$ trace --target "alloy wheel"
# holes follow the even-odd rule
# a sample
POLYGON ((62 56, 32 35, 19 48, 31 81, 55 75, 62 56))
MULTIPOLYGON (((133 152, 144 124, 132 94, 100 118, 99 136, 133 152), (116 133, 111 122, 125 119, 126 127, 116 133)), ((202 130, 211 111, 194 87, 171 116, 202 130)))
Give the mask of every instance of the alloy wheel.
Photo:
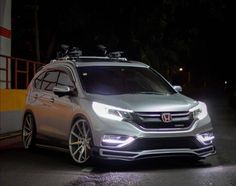
POLYGON ((34 120, 32 115, 31 114, 27 114, 25 117, 23 124, 22 135, 23 144, 25 149, 29 149, 32 145, 34 134, 34 120))
POLYGON ((81 164, 86 162, 90 157, 91 155, 92 137, 90 128, 88 124, 87 120, 83 119, 78 119, 74 124, 71 129, 69 139, 69 147, 70 153, 72 157, 76 162, 81 164))

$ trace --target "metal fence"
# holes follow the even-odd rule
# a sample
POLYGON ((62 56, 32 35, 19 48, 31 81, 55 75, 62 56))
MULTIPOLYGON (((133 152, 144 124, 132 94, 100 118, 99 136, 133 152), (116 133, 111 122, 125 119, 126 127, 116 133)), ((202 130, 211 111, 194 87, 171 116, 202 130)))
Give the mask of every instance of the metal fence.
POLYGON ((46 64, 36 61, 35 61, 24 59, 13 57, 2 55, 0 55, 0 88, 11 89, 26 89, 30 81, 33 77, 37 70, 37 69, 46 64))

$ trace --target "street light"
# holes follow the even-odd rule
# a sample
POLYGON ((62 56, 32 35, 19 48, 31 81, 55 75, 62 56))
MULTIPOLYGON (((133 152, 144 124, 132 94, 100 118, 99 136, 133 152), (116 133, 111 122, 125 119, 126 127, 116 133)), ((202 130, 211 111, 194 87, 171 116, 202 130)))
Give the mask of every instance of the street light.
POLYGON ((180 66, 179 71, 183 71, 183 68, 181 67, 180 66))

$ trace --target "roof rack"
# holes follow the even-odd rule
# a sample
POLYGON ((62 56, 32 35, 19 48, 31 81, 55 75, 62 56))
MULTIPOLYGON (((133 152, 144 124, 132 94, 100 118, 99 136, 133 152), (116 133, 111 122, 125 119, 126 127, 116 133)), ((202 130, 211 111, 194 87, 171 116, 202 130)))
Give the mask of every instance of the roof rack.
POLYGON ((99 45, 97 46, 99 50, 100 50, 103 52, 103 56, 82 56, 82 51, 77 47, 73 47, 63 44, 61 45, 61 49, 58 53, 57 51, 57 60, 70 60, 80 62, 91 62, 97 59, 97 60, 114 61, 126 62, 128 61, 127 58, 121 56, 125 53, 123 51, 107 52, 107 47, 106 47, 103 45, 99 45))
POLYGON ((77 47, 71 47, 67 45, 63 45, 65 44, 61 45, 61 51, 57 52, 57 59, 73 59, 71 60, 79 58, 82 54, 82 51, 77 47))

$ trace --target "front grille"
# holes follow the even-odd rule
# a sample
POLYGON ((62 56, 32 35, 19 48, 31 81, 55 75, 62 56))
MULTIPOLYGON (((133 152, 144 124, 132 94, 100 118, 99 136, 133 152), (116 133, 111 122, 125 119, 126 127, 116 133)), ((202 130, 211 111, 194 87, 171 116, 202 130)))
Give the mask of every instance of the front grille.
POLYGON ((135 119, 135 123, 139 125, 141 128, 149 130, 157 129, 160 130, 170 130, 185 129, 189 128, 192 124, 194 120, 193 115, 191 112, 169 112, 167 113, 171 114, 172 119, 171 122, 163 122, 162 118, 162 114, 167 112, 136 112, 135 115, 136 115, 135 119))

